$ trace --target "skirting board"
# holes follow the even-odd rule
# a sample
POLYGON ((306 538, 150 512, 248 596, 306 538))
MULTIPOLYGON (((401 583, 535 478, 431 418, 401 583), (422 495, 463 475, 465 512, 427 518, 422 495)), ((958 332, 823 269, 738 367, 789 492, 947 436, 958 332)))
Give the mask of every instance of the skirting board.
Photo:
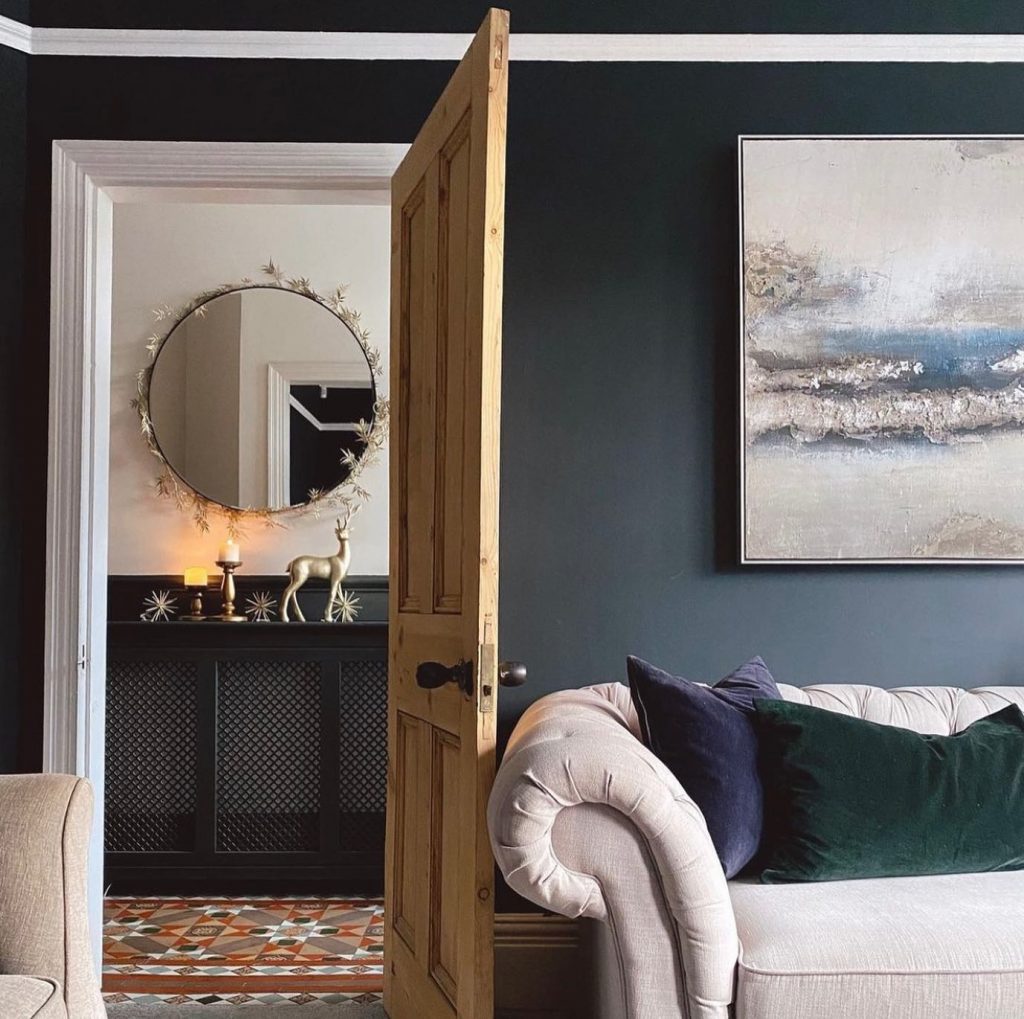
POLYGON ((496 913, 495 918, 495 1019, 587 1019, 594 1014, 587 990, 594 985, 589 978, 589 960, 579 921, 555 915, 519 913, 496 913))

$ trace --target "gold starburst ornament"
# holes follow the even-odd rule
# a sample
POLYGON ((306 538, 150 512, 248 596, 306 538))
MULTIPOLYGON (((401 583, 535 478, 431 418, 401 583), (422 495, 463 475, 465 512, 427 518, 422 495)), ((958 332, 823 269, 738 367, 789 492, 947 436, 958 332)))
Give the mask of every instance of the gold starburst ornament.
POLYGON ((148 622, 168 621, 177 613, 176 600, 171 594, 169 590, 154 590, 144 599, 143 610, 140 614, 140 620, 148 622))
POLYGON ((276 612, 276 602, 269 591, 256 591, 248 598, 246 604, 246 615, 254 622, 271 622, 276 612))
POLYGON ((357 618, 360 608, 360 599, 349 591, 340 590, 338 595, 334 600, 331 607, 331 618, 333 622, 352 623, 357 618))

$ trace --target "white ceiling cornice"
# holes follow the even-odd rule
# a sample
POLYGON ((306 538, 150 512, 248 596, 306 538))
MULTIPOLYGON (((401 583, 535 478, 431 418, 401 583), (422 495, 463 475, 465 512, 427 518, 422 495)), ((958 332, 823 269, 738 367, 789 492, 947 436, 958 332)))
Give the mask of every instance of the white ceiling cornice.
POLYGON ((32 27, 0 15, 0 45, 25 53, 31 53, 31 45, 32 27))
MULTIPOLYGON (((1024 36, 985 34, 940 35, 828 34, 512 34, 510 57, 520 61, 596 62, 874 62, 1024 63, 1024 36)), ((472 39, 469 33, 338 32, 107 29, 34 27, 0 16, 0 44, 36 56, 58 56, 457 61, 472 39)))

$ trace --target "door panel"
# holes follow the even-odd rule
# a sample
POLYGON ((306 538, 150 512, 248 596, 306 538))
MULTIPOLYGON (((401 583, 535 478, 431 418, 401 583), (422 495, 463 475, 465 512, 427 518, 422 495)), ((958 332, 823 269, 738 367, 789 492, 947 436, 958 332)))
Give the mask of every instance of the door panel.
POLYGON ((456 866, 459 856, 459 793, 460 781, 459 766, 460 744, 458 738, 440 728, 433 728, 432 775, 436 784, 431 792, 430 901, 428 906, 430 935, 429 958, 430 973, 452 1003, 456 1003, 458 963, 458 936, 457 923, 458 877, 456 866))
POLYGON ((431 436, 422 426, 427 419, 428 401, 432 398, 427 367, 434 362, 432 316, 433 304, 427 291, 428 212, 426 206, 426 181, 421 181, 400 209, 400 292, 401 310, 398 333, 398 360, 402 373, 400 386, 392 398, 396 412, 393 426, 397 437, 399 459, 403 465, 398 484, 398 511, 402 534, 397 548, 400 608, 404 612, 420 612, 427 606, 430 587, 430 521, 424 510, 430 504, 432 480, 429 475, 431 436))
POLYGON ((493 1014, 493 865, 484 816, 494 773, 498 551, 498 509, 502 261, 504 226, 504 165, 508 14, 491 11, 392 180, 392 358, 391 557, 393 578, 390 610, 388 815, 385 944, 385 1005, 392 1019, 490 1019, 493 1014), (440 664, 416 682, 421 663, 440 664))
MULTIPOLYGON (((399 864, 393 870, 396 878, 388 904, 391 915, 389 919, 404 942, 415 952, 417 929, 416 887, 425 876, 417 873, 416 839, 415 829, 417 821, 416 804, 422 790, 416 786, 403 784, 394 790, 395 802, 393 806, 394 850, 399 864)), ((419 749, 423 727, 419 720, 399 711, 396 715, 397 730, 394 740, 394 755, 396 771, 403 775, 414 775, 422 772, 422 762, 419 749)))
POLYGON ((437 419, 437 459, 435 475, 435 612, 461 612, 462 575, 463 567, 461 484, 464 475, 465 409, 462 401, 466 385, 467 280, 469 193, 470 120, 465 116, 440 154, 439 163, 438 250, 437 419))

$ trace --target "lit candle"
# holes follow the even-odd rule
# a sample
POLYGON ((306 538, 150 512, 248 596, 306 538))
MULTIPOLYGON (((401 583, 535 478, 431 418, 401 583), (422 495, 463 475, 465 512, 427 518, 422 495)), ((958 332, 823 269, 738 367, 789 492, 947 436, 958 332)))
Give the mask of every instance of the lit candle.
POLYGON ((184 586, 187 588, 206 588, 208 581, 208 573, 204 568, 198 567, 190 567, 185 570, 184 575, 184 586))
POLYGON ((236 563, 240 561, 240 552, 239 545, 234 541, 229 539, 220 547, 218 555, 218 562, 236 563))

